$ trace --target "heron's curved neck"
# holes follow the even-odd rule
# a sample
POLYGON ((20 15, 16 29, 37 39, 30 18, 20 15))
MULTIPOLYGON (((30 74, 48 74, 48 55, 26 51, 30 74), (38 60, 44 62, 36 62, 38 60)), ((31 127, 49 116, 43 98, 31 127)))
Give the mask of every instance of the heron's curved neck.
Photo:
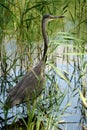
POLYGON ((46 32, 46 20, 44 19, 42 19, 42 33, 44 41, 44 50, 42 60, 46 61, 46 55, 48 47, 48 40, 46 32))

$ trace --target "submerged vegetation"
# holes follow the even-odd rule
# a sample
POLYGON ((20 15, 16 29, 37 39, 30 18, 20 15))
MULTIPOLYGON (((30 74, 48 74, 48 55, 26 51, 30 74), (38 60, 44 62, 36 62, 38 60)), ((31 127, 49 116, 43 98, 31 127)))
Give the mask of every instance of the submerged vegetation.
POLYGON ((87 128, 86 124, 87 116, 87 110, 86 112, 87 106, 86 100, 87 93, 86 95, 87 87, 87 54, 86 56, 87 48, 86 42, 87 40, 87 14, 86 16, 87 10, 87 0, 57 0, 59 1, 51 0, 1 0, 0 3, 0 108, 0 127, 7 130, 17 129, 35 130, 33 129, 40 130, 48 130, 67 129, 65 130, 73 129, 74 124, 74 129, 78 129, 86 130, 87 128), (28 102, 26 110, 26 104, 21 105, 14 108, 9 111, 5 111, 3 106, 6 98, 7 93, 21 78, 25 73, 31 69, 31 67, 35 66, 37 62, 41 59, 43 51, 43 45, 41 29, 41 19, 44 14, 63 15, 66 17, 62 20, 54 21, 48 24, 47 28, 47 32, 50 39, 49 40, 48 60, 46 64, 46 84, 45 88, 40 96, 33 102, 32 106, 28 102), (73 121, 73 118, 78 119, 73 121))

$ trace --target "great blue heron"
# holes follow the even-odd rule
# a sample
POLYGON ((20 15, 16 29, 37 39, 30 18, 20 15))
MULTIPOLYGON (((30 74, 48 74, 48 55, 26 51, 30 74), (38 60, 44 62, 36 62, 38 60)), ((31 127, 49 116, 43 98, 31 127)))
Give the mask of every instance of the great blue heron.
POLYGON ((10 108, 18 104, 20 104, 24 102, 28 99, 28 100, 34 98, 35 96, 35 98, 41 93, 43 86, 45 74, 44 75, 44 70, 46 59, 46 55, 48 47, 48 41, 46 33, 46 22, 57 18, 63 18, 63 16, 54 16, 47 14, 48 15, 44 15, 42 19, 42 33, 44 41, 44 49, 43 56, 39 63, 29 72, 20 80, 14 88, 12 88, 8 94, 5 104, 5 107, 9 109, 10 108))

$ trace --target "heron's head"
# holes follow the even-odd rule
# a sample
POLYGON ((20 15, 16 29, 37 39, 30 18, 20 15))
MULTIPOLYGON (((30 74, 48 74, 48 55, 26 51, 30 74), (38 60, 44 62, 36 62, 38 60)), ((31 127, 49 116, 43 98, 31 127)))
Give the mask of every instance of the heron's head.
POLYGON ((43 20, 46 21, 50 21, 55 19, 64 18, 64 16, 55 16, 48 14, 47 14, 43 16, 43 20))

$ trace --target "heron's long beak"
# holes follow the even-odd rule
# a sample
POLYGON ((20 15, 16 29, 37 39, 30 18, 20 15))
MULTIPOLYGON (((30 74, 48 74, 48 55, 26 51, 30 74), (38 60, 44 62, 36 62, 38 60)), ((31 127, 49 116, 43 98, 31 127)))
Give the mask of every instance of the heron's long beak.
POLYGON ((50 20, 52 20, 60 18, 64 18, 64 16, 50 16, 50 20))

